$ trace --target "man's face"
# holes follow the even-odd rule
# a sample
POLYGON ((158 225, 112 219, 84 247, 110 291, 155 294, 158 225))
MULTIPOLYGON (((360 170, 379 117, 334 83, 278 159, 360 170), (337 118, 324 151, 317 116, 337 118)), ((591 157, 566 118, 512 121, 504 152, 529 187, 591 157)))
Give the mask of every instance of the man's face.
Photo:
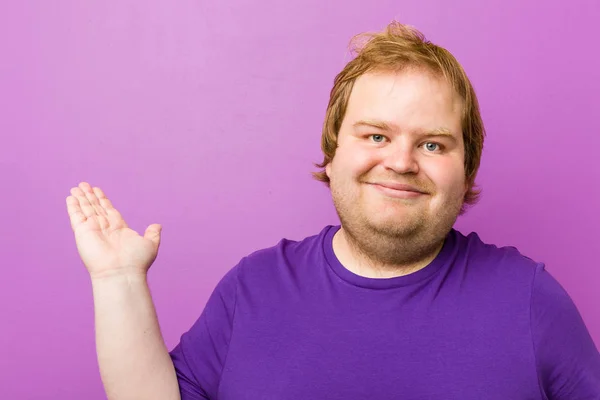
POLYGON ((464 167, 464 148, 461 125, 462 102, 448 83, 426 71, 411 71, 398 72, 373 72, 359 77, 355 83, 338 137, 338 147, 331 163, 326 166, 334 203, 345 230, 356 236, 362 234, 391 237, 420 236, 422 240, 438 239, 452 227, 460 211, 467 188, 464 167))

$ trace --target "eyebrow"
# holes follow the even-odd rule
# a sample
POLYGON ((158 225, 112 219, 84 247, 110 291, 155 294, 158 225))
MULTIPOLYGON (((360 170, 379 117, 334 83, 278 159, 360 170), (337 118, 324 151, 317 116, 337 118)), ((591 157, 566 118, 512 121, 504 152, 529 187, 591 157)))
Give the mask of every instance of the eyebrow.
MULTIPOLYGON (((370 127, 386 131, 391 131, 398 130, 398 127, 394 124, 390 124, 383 121, 375 120, 361 120, 354 123, 353 126, 354 128, 358 128, 363 126, 370 127)), ((423 133, 423 136, 430 137, 445 137, 451 140, 456 141, 456 137, 452 134, 451 130, 444 127, 439 127, 437 128, 423 133)))

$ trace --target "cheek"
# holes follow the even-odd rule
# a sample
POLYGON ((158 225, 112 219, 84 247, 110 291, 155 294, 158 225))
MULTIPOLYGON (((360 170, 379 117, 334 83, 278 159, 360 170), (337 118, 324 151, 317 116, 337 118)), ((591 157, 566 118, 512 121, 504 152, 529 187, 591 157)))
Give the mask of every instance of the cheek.
POLYGON ((433 164, 433 163, 423 167, 424 171, 431 180, 440 194, 453 195, 463 194, 465 189, 465 171, 462 163, 454 160, 450 160, 433 164))
POLYGON ((359 146, 347 146, 346 148, 340 149, 339 156, 338 168, 345 175, 356 177, 361 175, 367 172, 375 166, 379 162, 377 152, 372 150, 362 148, 359 146))

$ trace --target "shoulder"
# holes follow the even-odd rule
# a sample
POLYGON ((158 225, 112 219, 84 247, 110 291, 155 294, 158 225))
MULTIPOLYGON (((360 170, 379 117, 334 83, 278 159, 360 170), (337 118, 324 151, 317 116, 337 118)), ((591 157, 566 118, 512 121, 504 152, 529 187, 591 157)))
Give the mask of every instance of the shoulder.
POLYGON ((290 239, 285 237, 281 239, 274 245, 256 250, 242 258, 239 263, 227 274, 240 280, 251 279, 259 279, 302 266, 317 263, 319 259, 323 257, 323 244, 326 238, 335 227, 327 224, 319 233, 299 239, 290 239))
POLYGON ((536 270, 543 266, 541 262, 533 259, 519 250, 516 246, 512 245, 499 246, 499 245, 482 240, 478 233, 472 232, 466 235, 458 231, 455 231, 459 250, 463 253, 465 258, 470 262, 484 267, 488 270, 498 269, 508 273, 520 272, 524 272, 532 277, 536 270))
POLYGON ((531 302, 533 322, 538 325, 549 324, 554 324, 556 328, 572 326, 573 323, 581 323, 582 321, 578 309, 569 293, 550 272, 546 270, 545 266, 541 265, 536 271, 532 286, 532 297, 531 302))
POLYGON ((466 276, 472 284, 482 287, 486 287, 490 293, 503 294, 503 297, 509 296, 520 301, 528 302, 530 297, 536 274, 545 268, 543 262, 534 259, 520 251, 516 246, 509 245, 501 246, 482 240, 478 233, 472 232, 466 235, 456 231, 456 254, 452 268, 456 268, 466 276))

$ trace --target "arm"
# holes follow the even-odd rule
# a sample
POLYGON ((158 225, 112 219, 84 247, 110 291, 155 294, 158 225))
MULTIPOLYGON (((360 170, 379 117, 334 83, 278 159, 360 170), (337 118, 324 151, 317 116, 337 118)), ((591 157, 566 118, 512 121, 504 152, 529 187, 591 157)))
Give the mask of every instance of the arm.
POLYGON ((533 286, 531 306, 531 325, 533 341, 540 381, 543 390, 549 400, 600 400, 600 355, 591 337, 579 312, 571 298, 559 283, 540 265, 536 271, 533 286))
POLYGON ((161 226, 157 224, 150 225, 142 236, 130 228, 100 188, 93 188, 83 181, 79 186, 71 189, 71 195, 66 198, 68 212, 78 251, 91 277, 94 303, 97 355, 101 376, 108 399, 113 400, 179 400, 180 396, 175 371, 162 338, 146 279, 148 270, 157 256, 160 240, 161 226))
POLYGON ((163 340, 145 274, 114 274, 106 277, 92 279, 95 315, 96 343, 100 373, 108 399, 113 400, 144 399, 179 400, 180 396, 174 367, 163 340))

